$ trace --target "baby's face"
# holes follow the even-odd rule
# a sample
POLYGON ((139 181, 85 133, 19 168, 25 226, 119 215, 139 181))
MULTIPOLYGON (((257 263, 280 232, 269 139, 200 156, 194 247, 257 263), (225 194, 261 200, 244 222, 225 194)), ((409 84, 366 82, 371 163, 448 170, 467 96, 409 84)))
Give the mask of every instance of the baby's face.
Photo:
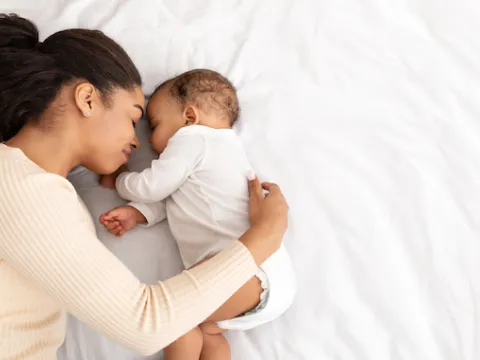
POLYGON ((168 92, 168 87, 163 89, 154 94, 150 100, 147 107, 147 117, 149 121, 152 132, 150 140, 153 150, 159 153, 163 152, 166 147, 169 140, 177 131, 185 125, 185 120, 180 105, 168 92))

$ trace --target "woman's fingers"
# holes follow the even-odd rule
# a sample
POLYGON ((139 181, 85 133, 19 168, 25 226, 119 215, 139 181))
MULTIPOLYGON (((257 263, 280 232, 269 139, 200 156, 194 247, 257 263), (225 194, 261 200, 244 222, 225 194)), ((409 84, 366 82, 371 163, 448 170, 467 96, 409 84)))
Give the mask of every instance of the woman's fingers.
POLYGON ((274 183, 267 182, 263 182, 261 185, 264 190, 271 192, 272 190, 275 191, 280 191, 280 189, 278 185, 274 183))
POLYGON ((288 205, 280 188, 277 184, 273 183, 265 182, 266 183, 262 183, 262 188, 268 192, 267 196, 268 195, 270 197, 274 197, 278 202, 283 203, 288 207, 288 205))
POLYGON ((256 199, 256 200, 261 199, 263 198, 262 189, 260 182, 256 176, 255 179, 249 181, 249 188, 250 198, 251 200, 256 199))

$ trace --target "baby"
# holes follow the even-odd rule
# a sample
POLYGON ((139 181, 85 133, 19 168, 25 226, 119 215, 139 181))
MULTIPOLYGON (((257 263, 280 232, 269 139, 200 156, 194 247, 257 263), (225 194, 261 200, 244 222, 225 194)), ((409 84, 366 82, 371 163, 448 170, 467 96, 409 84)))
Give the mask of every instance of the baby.
MULTIPOLYGON (((170 229, 177 243, 185 268, 190 268, 216 254, 242 235, 249 228, 248 207, 248 185, 246 179, 255 176, 248 161, 241 142, 232 129, 239 113, 239 106, 235 88, 225 77, 214 71, 200 69, 187 72, 167 81, 158 87, 148 103, 147 114, 152 132, 150 141, 154 150, 161 155, 151 163, 151 167, 139 173, 125 172, 117 176, 115 184, 120 196, 132 202, 127 205, 113 209, 99 217, 102 224, 112 233, 119 236, 139 224, 151 225, 168 218, 170 229)), ((283 246, 259 268, 257 274, 202 324, 165 348, 165 360, 201 360, 230 359, 230 348, 222 333, 228 330, 248 330, 273 320, 285 312, 291 304, 296 290, 294 272, 287 252, 283 246)))

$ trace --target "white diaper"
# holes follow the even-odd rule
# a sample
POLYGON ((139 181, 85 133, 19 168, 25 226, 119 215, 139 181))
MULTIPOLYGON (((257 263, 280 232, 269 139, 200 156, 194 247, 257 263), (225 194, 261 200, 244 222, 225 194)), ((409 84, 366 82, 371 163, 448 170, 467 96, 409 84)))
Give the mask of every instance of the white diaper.
POLYGON ((260 268, 256 271, 255 276, 260 280, 260 284, 263 290, 261 294, 260 295, 260 301, 258 305, 253 309, 249 311, 242 315, 243 316, 253 314, 260 311, 261 310, 265 307, 269 297, 270 289, 268 278, 265 272, 260 268))
POLYGON ((261 281, 262 286, 264 290, 261 296, 260 302, 255 309, 233 319, 221 321, 217 323, 220 328, 228 330, 248 330, 269 322, 279 317, 289 308, 293 301, 296 291, 296 280, 291 261, 283 243, 279 250, 275 253, 263 263, 256 275, 261 281))

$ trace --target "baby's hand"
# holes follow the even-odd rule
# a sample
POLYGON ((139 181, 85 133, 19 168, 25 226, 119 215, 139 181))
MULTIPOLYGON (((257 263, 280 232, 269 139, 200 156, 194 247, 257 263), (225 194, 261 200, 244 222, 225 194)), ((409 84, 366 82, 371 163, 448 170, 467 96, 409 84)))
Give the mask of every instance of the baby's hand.
POLYGON ((107 230, 114 235, 118 236, 122 236, 125 232, 130 230, 135 227, 137 223, 145 223, 146 221, 145 217, 135 208, 131 206, 122 206, 111 210, 104 214, 100 216, 100 223, 104 225, 107 230))

